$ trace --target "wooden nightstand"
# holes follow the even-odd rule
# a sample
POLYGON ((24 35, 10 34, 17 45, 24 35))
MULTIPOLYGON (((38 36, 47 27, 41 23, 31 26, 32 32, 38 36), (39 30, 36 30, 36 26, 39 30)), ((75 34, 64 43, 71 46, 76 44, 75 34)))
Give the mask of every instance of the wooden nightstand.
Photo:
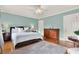
POLYGON ((10 32, 4 32, 3 35, 4 41, 8 41, 12 39, 9 38, 11 37, 10 32))

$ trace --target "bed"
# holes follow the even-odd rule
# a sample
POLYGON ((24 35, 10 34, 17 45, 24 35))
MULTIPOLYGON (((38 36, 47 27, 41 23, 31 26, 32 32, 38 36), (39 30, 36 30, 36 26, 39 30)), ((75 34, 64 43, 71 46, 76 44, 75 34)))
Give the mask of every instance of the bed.
POLYGON ((1 28, 0 30, 0 53, 3 53, 4 42, 2 32, 1 28))
POLYGON ((11 52, 10 54, 65 54, 66 52, 66 48, 58 45, 56 44, 51 43, 41 40, 43 41, 38 42, 28 46, 18 49, 16 49, 16 50, 11 52))
MULTIPOLYGON (((41 38, 42 40, 42 35, 39 33, 35 31, 31 32, 33 31, 23 32, 25 31, 17 32, 18 31, 13 31, 14 29, 14 27, 11 27, 11 37, 14 49, 15 49, 15 47, 18 43, 30 40, 34 39, 38 39, 41 38)), ((22 28, 23 31, 25 29, 22 27, 18 27, 21 28, 22 28)))

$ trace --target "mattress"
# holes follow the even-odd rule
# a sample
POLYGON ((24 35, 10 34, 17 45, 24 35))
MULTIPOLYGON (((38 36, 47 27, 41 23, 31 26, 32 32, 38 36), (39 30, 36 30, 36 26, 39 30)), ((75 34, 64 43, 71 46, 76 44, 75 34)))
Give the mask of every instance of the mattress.
POLYGON ((56 44, 54 44, 44 41, 40 41, 40 42, 33 44, 29 46, 24 47, 16 50, 10 53, 13 54, 64 54, 66 51, 67 50, 63 47, 56 44))

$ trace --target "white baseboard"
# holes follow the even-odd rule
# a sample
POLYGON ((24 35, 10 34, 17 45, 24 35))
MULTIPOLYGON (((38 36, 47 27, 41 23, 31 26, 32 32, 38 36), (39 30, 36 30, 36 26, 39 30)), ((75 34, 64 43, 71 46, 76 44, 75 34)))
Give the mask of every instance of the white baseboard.
POLYGON ((71 41, 67 39, 69 38, 67 38, 63 37, 65 38, 60 38, 60 40, 67 41, 71 41))

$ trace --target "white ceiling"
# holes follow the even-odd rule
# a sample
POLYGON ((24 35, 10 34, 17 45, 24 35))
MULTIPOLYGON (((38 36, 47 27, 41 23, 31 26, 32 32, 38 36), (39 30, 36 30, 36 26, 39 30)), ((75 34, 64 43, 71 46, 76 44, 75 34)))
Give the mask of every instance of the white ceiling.
POLYGON ((79 5, 41 5, 43 9, 43 14, 39 15, 38 16, 35 12, 38 7, 38 5, 0 5, 0 8, 2 12, 5 12, 13 14, 27 17, 36 18, 37 18, 37 19, 41 17, 42 19, 42 17, 46 17, 54 15, 60 13, 67 11, 72 10, 76 8, 79 8, 79 5))

